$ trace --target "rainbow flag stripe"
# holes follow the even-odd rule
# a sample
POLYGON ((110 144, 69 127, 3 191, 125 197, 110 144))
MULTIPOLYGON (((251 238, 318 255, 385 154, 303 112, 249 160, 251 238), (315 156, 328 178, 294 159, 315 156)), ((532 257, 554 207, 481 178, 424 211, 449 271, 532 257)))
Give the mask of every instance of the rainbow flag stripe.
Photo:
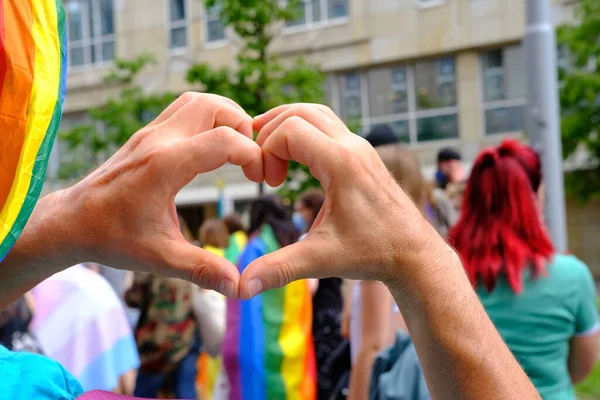
MULTIPOLYGON (((230 387, 229 400, 299 399, 311 400, 316 398, 316 365, 312 335, 312 299, 306 281, 298 281, 279 289, 270 290, 248 301, 228 300, 227 309, 227 330, 223 346, 223 359, 230 387)), ((266 225, 261 231, 260 235, 251 240, 241 257, 239 263, 240 272, 256 258, 279 249, 279 245, 270 226, 266 225)))
POLYGON ((0 0, 0 261, 4 258, 22 231, 39 197, 43 184, 48 160, 61 117, 65 91, 67 55, 65 18, 62 0, 0 0))

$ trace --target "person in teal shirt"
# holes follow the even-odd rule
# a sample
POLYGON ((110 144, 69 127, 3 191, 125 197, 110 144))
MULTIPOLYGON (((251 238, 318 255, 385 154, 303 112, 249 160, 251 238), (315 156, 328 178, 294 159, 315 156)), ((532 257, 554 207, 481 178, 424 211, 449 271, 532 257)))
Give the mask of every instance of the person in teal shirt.
POLYGON ((76 379, 57 362, 38 354, 23 352, 12 352, 0 345, 0 369, 1 373, 0 386, 0 398, 7 399, 43 399, 72 400, 83 394, 83 389, 76 379))
POLYGON ((599 335, 598 313, 595 302, 596 294, 594 281, 586 265, 574 256, 556 254, 551 243, 541 216, 543 189, 539 156, 532 149, 513 140, 507 140, 498 147, 484 150, 475 162, 466 189, 459 223, 450 232, 449 241, 455 245, 463 259, 465 268, 488 314, 508 346, 545 400, 563 400, 576 399, 572 384, 583 380, 591 371, 597 360, 599 335))

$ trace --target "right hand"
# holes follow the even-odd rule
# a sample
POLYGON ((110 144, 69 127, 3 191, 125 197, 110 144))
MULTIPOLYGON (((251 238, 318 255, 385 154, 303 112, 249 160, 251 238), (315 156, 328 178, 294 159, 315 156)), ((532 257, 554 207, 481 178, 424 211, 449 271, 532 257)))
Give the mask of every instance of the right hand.
POLYGON ((309 167, 310 171, 321 183, 325 191, 325 202, 312 228, 302 241, 260 258, 249 265, 242 274, 240 285, 240 297, 248 298, 270 288, 281 287, 295 280, 335 276, 351 279, 378 280, 395 285, 408 283, 412 267, 419 264, 424 253, 443 246, 448 247, 390 175, 374 148, 363 139, 349 131, 343 122, 327 107, 320 105, 297 104, 280 106, 254 119, 254 129, 258 131, 257 143, 262 147, 266 180, 272 187, 281 184, 287 174, 288 160, 292 159, 309 167))

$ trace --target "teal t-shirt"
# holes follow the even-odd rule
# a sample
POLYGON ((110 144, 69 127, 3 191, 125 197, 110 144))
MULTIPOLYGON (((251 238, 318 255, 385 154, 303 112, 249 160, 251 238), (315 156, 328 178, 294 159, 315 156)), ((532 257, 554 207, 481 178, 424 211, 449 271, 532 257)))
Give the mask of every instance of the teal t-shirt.
POLYGON ((37 354, 11 351, 0 345, 0 397, 4 399, 25 400, 35 399, 44 400, 72 400, 83 394, 83 389, 76 379, 63 368, 58 362, 37 354))
POLYGON ((533 279, 529 270, 523 272, 523 291, 517 296, 504 278, 499 279, 493 293, 488 293, 483 286, 477 288, 478 294, 488 314, 508 346, 545 400, 567 400, 576 399, 568 370, 569 341, 572 337, 594 333, 598 328, 598 312, 596 306, 596 293, 594 281, 586 265, 574 256, 556 255, 552 263, 547 266, 547 274, 533 279))

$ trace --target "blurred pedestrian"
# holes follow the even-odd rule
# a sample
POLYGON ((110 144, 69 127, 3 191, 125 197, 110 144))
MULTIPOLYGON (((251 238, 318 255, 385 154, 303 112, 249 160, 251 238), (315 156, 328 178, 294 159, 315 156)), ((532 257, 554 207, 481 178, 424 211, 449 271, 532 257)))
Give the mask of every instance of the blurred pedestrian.
MULTIPOLYGON (((340 332, 341 318, 343 310, 342 279, 334 277, 315 280, 315 290, 313 296, 313 333, 317 366, 317 381, 318 399, 328 400, 331 396, 342 374, 350 369, 349 361, 342 369, 332 367, 339 364, 339 360, 335 360, 334 357, 344 357, 343 352, 339 346, 348 346, 340 332)), ((295 216, 302 217, 304 229, 302 237, 306 235, 313 225, 324 203, 325 197, 324 192, 319 189, 310 189, 300 194, 295 204, 295 216)))
MULTIPOLYGON (((407 332, 406 326, 389 290, 381 282, 371 281, 359 281, 354 287, 350 318, 350 338, 353 362, 349 388, 349 399, 360 400, 369 398, 369 393, 373 363, 378 353, 394 343, 397 328, 407 332)), ((377 152, 396 181, 412 199, 422 213, 425 214, 426 202, 426 183, 422 174, 419 161, 415 154, 405 147, 398 144, 390 144, 376 147, 377 152)))
MULTIPOLYGON (((197 399, 195 384, 197 372, 196 364, 200 350, 200 342, 197 322, 192 309, 192 301, 195 285, 181 279, 160 277, 147 273, 136 272, 132 287, 125 293, 125 300, 128 306, 140 308, 140 317, 135 332, 135 336, 141 360, 135 387, 134 395, 138 397, 157 398, 162 391, 172 391, 177 399, 197 399)), ((192 242, 193 238, 184 220, 179 216, 180 229, 186 240, 192 242)))
MULTIPOLYGON (((223 349, 224 362, 230 386, 229 400, 264 400, 268 398, 285 399, 297 398, 312 400, 316 398, 316 377, 312 330, 312 299, 306 281, 296 281, 282 288, 271 289, 249 300, 227 300, 227 328, 223 349)), ((273 196, 264 196, 253 202, 251 210, 250 238, 247 246, 239 260, 240 273, 253 261, 260 257, 296 242, 299 236, 280 198, 273 196)))
POLYGON ((135 340, 126 316, 123 305, 105 278, 89 269, 82 263, 56 274, 42 282, 32 290, 35 312, 30 328, 39 341, 44 354, 60 363, 77 378, 85 390, 99 389, 128 394, 132 393, 136 370, 140 364, 135 340))
POLYGON ((216 219, 206 219, 199 229, 199 238, 202 248, 212 253, 221 257, 225 257, 225 250, 228 246, 229 242, 229 235, 227 227, 223 221, 216 219))
POLYGON ((464 168, 462 161, 462 158, 459 152, 451 148, 443 148, 438 152, 437 159, 437 165, 438 169, 436 173, 436 182, 438 186, 444 190, 449 183, 455 183, 464 181, 465 177, 464 168))
POLYGON ((225 257, 234 264, 237 264, 239 256, 246 246, 247 244, 248 238, 240 213, 233 213, 224 217, 223 220, 227 228, 229 235, 229 243, 225 251, 225 257))
POLYGON ((8 306, 0 311, 0 344, 10 350, 15 351, 24 351, 34 353, 41 353, 41 349, 38 341, 34 335, 30 332, 30 326, 33 316, 33 299, 30 292, 19 298, 8 306))
POLYGON ((449 186, 460 184, 464 181, 465 177, 464 168, 460 154, 455 150, 451 148, 443 148, 438 153, 437 158, 436 187, 431 190, 430 199, 433 212, 433 223, 436 228, 442 237, 446 238, 450 229, 458 221, 459 213, 455 205, 456 203, 448 192, 449 186))
MULTIPOLYGON (((223 398, 222 392, 227 390, 223 374, 221 347, 225 331, 225 316, 226 304, 224 296, 214 291, 198 288, 194 288, 194 308, 200 331, 203 348, 198 360, 198 373, 196 381, 201 392, 200 398, 207 400, 219 400, 223 398)), ((229 232, 226 224, 222 221, 214 218, 205 220, 199 230, 200 243, 204 249, 220 257, 225 257, 226 250, 229 246, 229 232)))
POLYGON ((511 351, 529 376, 544 399, 574 400, 573 384, 580 382, 588 375, 596 363, 598 355, 599 329, 595 285, 587 266, 574 256, 555 253, 542 217, 543 204, 538 197, 543 191, 540 158, 533 149, 514 140, 505 140, 499 147, 483 150, 475 161, 464 195, 460 220, 450 233, 450 238, 462 257, 465 269, 487 312, 511 351))

